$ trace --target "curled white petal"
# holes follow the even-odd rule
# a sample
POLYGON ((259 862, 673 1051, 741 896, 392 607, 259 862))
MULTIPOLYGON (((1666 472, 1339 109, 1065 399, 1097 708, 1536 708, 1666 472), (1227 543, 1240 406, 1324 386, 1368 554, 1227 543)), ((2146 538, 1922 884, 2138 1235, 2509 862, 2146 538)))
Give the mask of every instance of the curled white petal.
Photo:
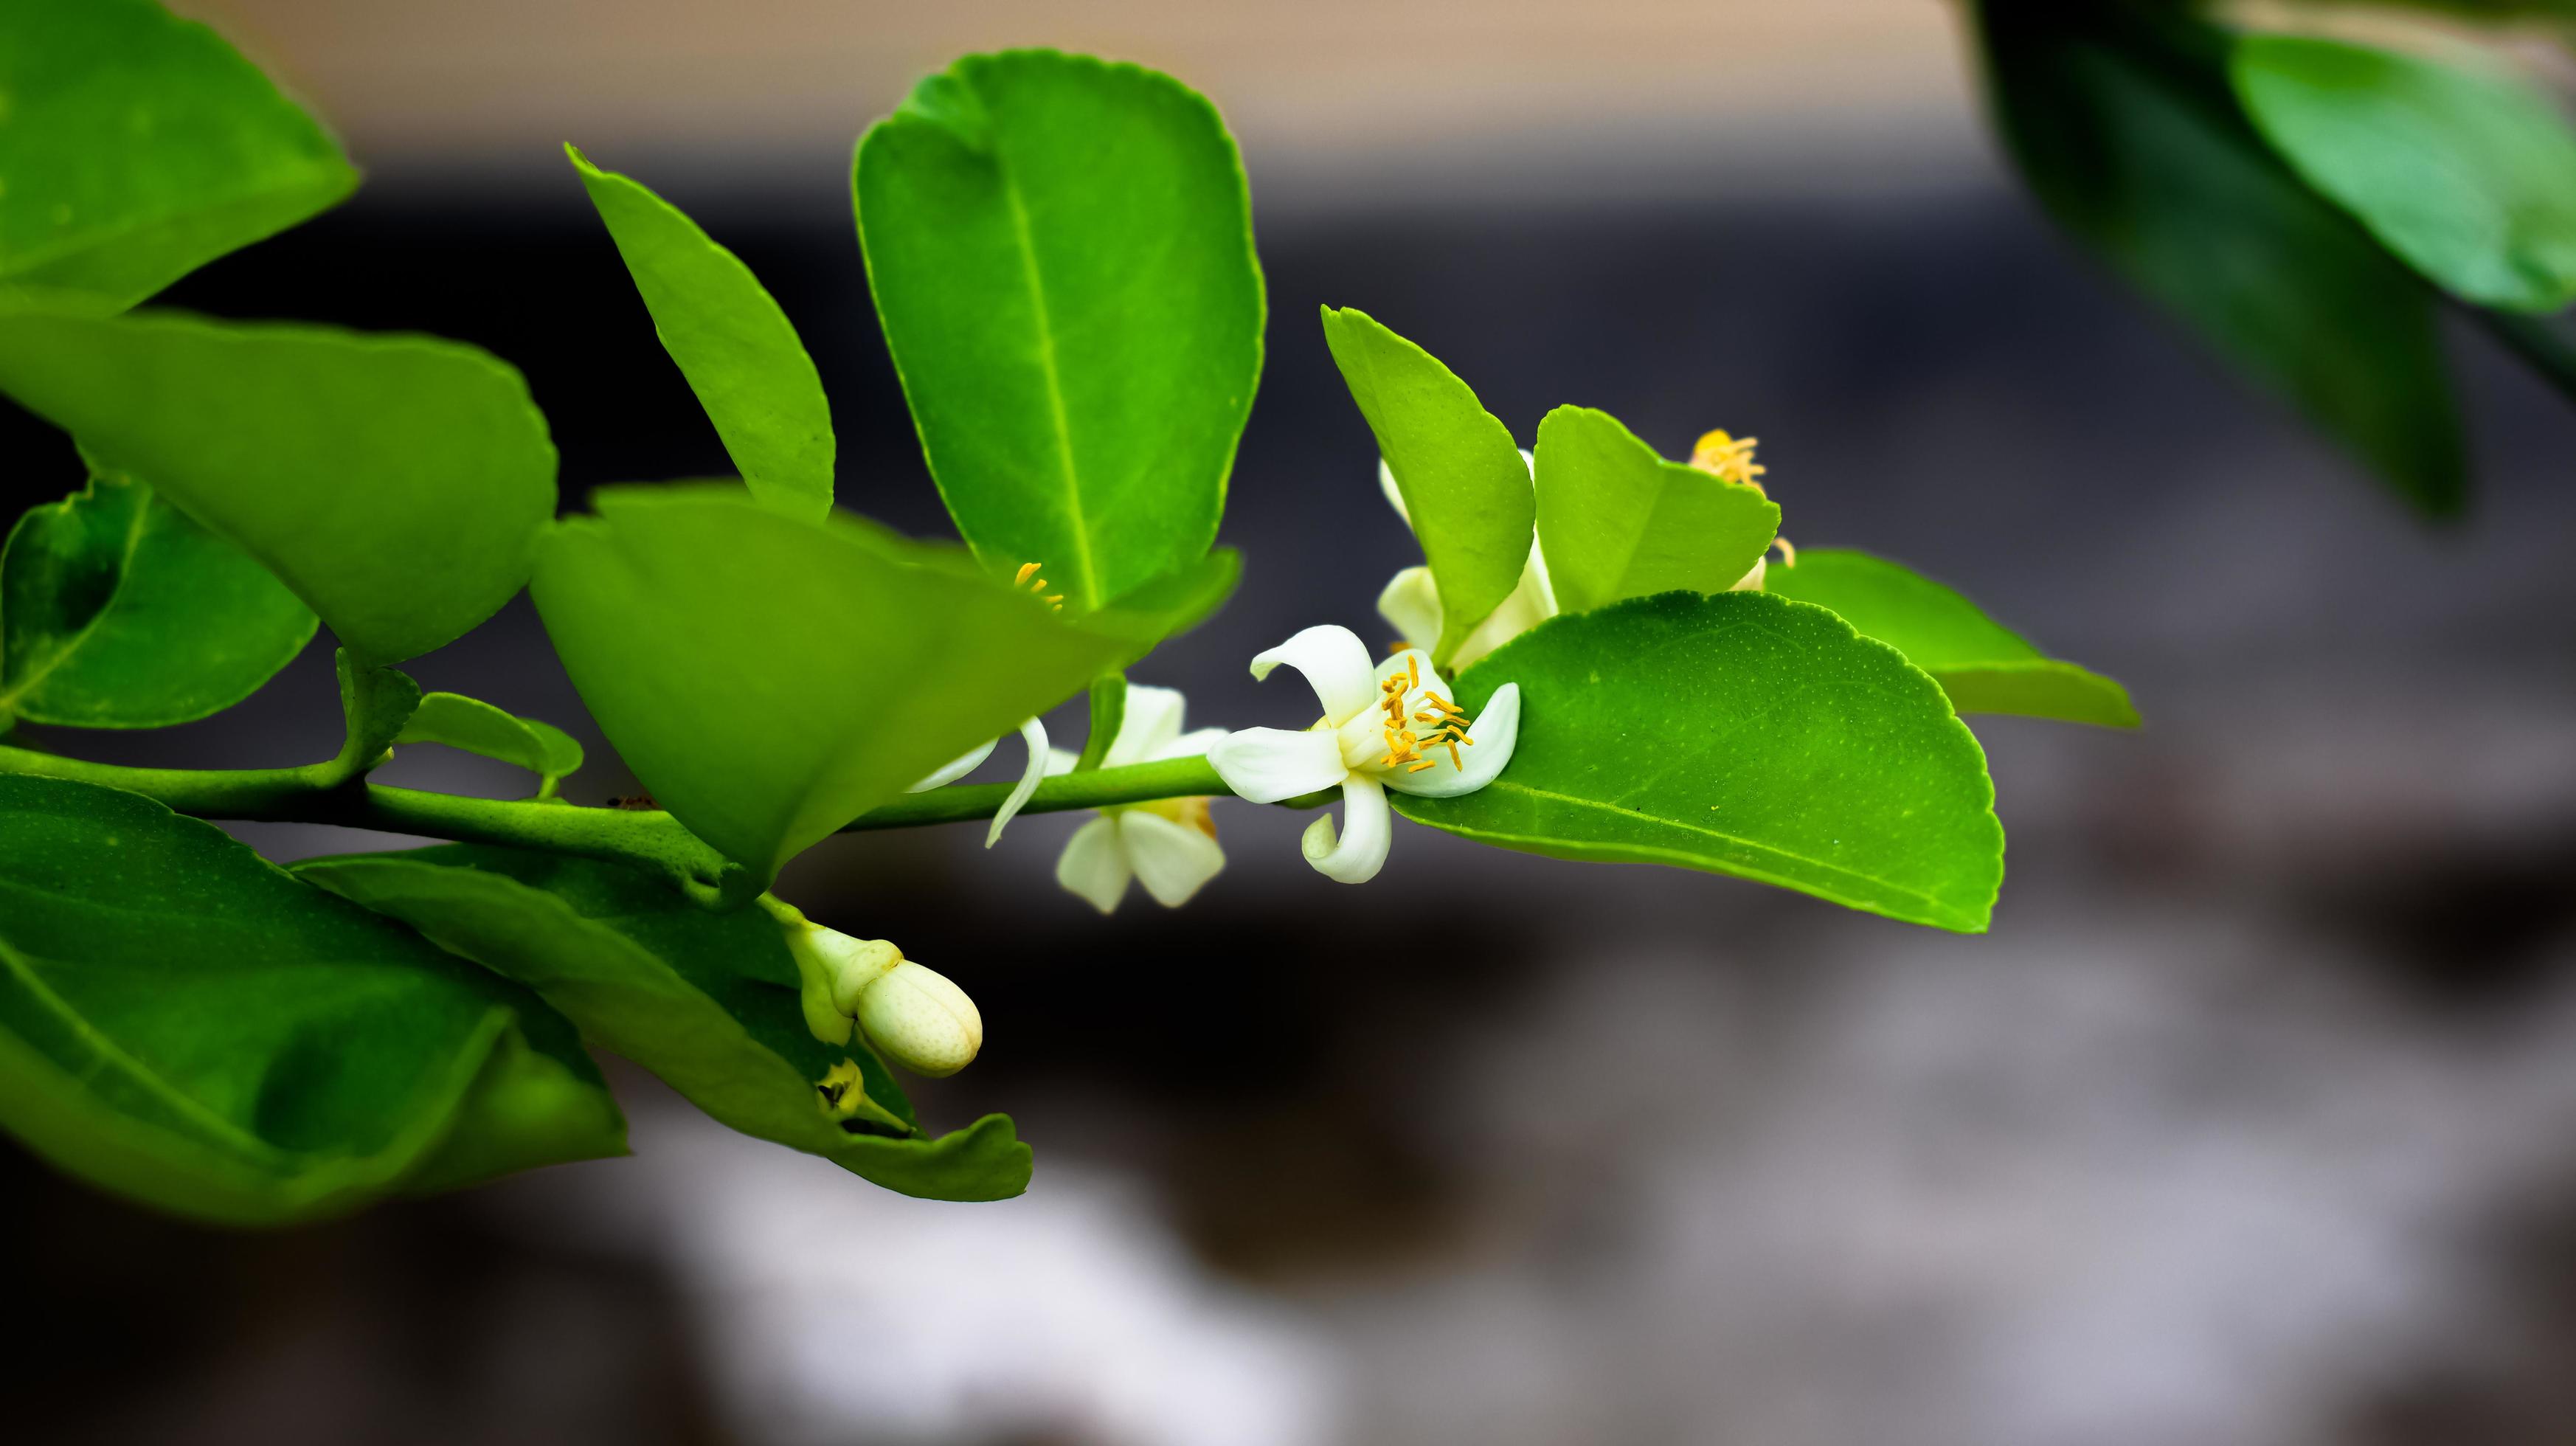
POLYGON ((1767 568, 1767 557, 1757 559, 1750 570, 1741 578, 1729 587, 1729 591, 1759 591, 1763 589, 1767 568))
POLYGON ((990 822, 986 845, 988 849, 996 844, 1007 824, 1032 796, 1047 772, 1050 750, 1047 732, 1040 720, 1033 718, 1022 725, 1020 733, 1029 750, 1029 757, 1020 780, 990 822))
POLYGON ((1176 758, 1206 756, 1230 731, 1220 727, 1208 727, 1181 734, 1140 761, 1159 761, 1176 758))
POLYGON ((941 767, 907 789, 906 793, 920 793, 944 786, 971 771, 989 757, 998 744, 999 738, 985 742, 941 767))
POLYGON ((1299 670, 1312 685, 1328 719, 1337 724, 1376 702, 1369 651, 1351 630, 1334 624, 1306 628, 1276 647, 1256 655, 1250 666, 1255 680, 1266 679, 1282 662, 1299 670))
POLYGON ((1209 833, 1146 809, 1124 811, 1111 820, 1119 832, 1126 864, 1149 895, 1165 907, 1178 907, 1221 871, 1225 863, 1222 848, 1209 833))
POLYGON ((1415 566, 1398 571, 1377 598, 1378 611, 1402 639, 1428 646, 1438 641, 1443 615, 1436 586, 1427 567, 1415 566))
POLYGON ((1382 788, 1376 779, 1354 774, 1343 783, 1344 816, 1338 838, 1331 814, 1320 816, 1305 831, 1300 842, 1305 859, 1320 873, 1341 883, 1364 883, 1381 871, 1391 843, 1391 813, 1382 788))
POLYGON ((1127 889, 1131 871, 1115 818, 1097 815, 1072 834, 1057 862, 1056 878, 1060 886, 1082 898, 1104 914, 1112 913, 1127 889))
POLYGON ((1506 683, 1494 693, 1482 714, 1469 725, 1468 734, 1476 742, 1460 747, 1458 763, 1453 764, 1445 748, 1426 749, 1424 757, 1436 760, 1434 767, 1416 772, 1403 768, 1388 770, 1382 777, 1387 786, 1421 797, 1452 797, 1478 790, 1495 779, 1507 764, 1516 745, 1520 708, 1520 694, 1517 683, 1506 683))
POLYGON ((1349 772, 1334 733, 1255 728, 1233 732, 1210 749, 1207 757, 1225 783, 1238 796, 1255 803, 1272 803, 1340 783, 1349 772))
POLYGON ((1464 639, 1450 660, 1452 666, 1462 669, 1558 613, 1558 608, 1541 549, 1535 543, 1515 591, 1464 639))
POLYGON ((1382 456, 1377 470, 1381 490, 1389 504, 1410 530, 1411 524, 1409 510, 1389 463, 1382 456))
POLYGON ((1102 757, 1102 767, 1117 767, 1145 761, 1160 755, 1155 752, 1180 734, 1186 702, 1180 690, 1144 685, 1131 685, 1127 688, 1120 727, 1102 757))

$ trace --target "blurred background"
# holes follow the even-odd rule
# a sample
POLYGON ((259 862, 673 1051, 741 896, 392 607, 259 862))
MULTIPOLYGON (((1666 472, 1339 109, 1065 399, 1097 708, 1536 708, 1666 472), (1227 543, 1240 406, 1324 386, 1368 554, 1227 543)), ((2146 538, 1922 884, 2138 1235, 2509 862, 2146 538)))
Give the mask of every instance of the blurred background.
MULTIPOLYGON (((191 276, 171 304, 465 337, 518 363, 554 424, 568 508, 592 485, 730 470, 558 148, 566 139, 673 198, 752 264, 800 327, 835 402, 843 503, 920 534, 946 531, 871 314, 847 203, 850 142, 919 75, 974 47, 1045 42, 1169 68, 1226 109, 1250 168, 1274 324, 1223 536, 1249 554, 1235 602, 1135 674, 1190 689, 1193 724, 1279 722, 1297 701, 1244 675, 1249 653, 1317 620, 1373 631, 1376 589, 1414 556, 1311 318, 1318 303, 1361 305, 1447 360, 1523 438, 1560 401, 1608 407, 1670 454, 1713 425, 1757 434, 1793 541, 1880 550, 1954 584, 2048 649, 2124 679, 2150 722, 2138 735, 1981 718, 2012 849, 1992 934, 1954 938, 1710 875, 1521 858, 1405 826, 1379 880, 1343 889, 1296 858, 1301 816, 1220 803, 1229 870, 1181 913, 1134 895, 1106 921, 1051 882, 1069 818, 1025 818, 988 854, 974 828, 836 839, 796 863, 780 890, 839 928, 892 938, 973 990, 990 1029, 979 1064, 914 1096, 934 1123, 1007 1108, 1039 1150, 1032 1193, 999 1206, 924 1205, 711 1124, 634 1070, 617 1074, 638 1153, 284 1235, 224 1234, 139 1213, 0 1145, 1 1294, 33 1328, 0 1367, 16 1431, 59 1442, 1816 1443, 2031 1446, 2576 1442, 2576 515, 2570 411, 2462 330, 2480 487, 2466 524, 2433 529, 2075 255, 2013 185, 1979 122, 1955 14, 1932 0, 1180 3, 198 0, 191 5, 338 125, 371 179, 345 208, 191 276)), ((337 745, 328 652, 319 646, 246 706, 161 735, 49 734, 49 747, 119 762, 305 763, 337 745)), ((572 728, 595 752, 566 792, 590 803, 635 789, 597 739, 524 603, 409 672, 572 728)), ((79 485, 68 443, 0 406, 11 510, 79 485)), ((388 778, 497 795, 518 785, 500 766, 421 748, 388 778)), ((277 858, 398 841, 265 826, 242 832, 277 858)))

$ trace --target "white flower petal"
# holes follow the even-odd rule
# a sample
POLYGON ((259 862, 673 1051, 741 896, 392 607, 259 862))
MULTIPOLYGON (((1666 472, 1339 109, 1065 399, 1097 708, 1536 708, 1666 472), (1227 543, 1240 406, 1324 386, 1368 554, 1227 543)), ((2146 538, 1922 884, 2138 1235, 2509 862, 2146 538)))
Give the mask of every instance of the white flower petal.
POLYGON ((1558 610, 1541 550, 1535 543, 1524 571, 1512 594, 1464 639, 1450 661, 1452 666, 1462 669, 1544 621, 1557 615, 1558 610))
POLYGON ((1155 752, 1180 734, 1186 703, 1180 690, 1132 684, 1127 688, 1122 719, 1117 733, 1103 756, 1102 767, 1117 767, 1144 761, 1159 755, 1155 752))
POLYGON ((1409 510, 1390 466, 1382 456, 1377 472, 1382 492, 1391 506, 1410 530, 1411 525, 1409 510))
POLYGON ((1320 625, 1304 629, 1280 645, 1255 656, 1250 667, 1255 680, 1264 679, 1282 663, 1297 668, 1312 685, 1328 719, 1337 725, 1376 702, 1368 649, 1352 631, 1336 625, 1320 625))
POLYGON ((1402 640, 1428 647, 1438 642, 1443 615, 1436 586, 1427 567, 1417 566, 1398 571, 1377 598, 1377 609, 1402 640))
POLYGON ((1007 824, 1033 795, 1046 773, 1050 750, 1048 736, 1041 720, 1032 717, 1018 730, 1029 748, 1029 759, 1020 780, 990 823, 986 845, 988 849, 996 844, 1007 824))
POLYGON ((1763 589, 1767 568, 1767 557, 1757 559, 1750 570, 1729 588, 1730 591, 1759 591, 1763 589))
POLYGON ((1319 872, 1339 882, 1354 884, 1367 882, 1380 871, 1388 855, 1391 839, 1391 813, 1382 788, 1375 779, 1355 774, 1343 783, 1344 827, 1337 841, 1334 820, 1329 813, 1318 818, 1303 834, 1300 845, 1307 861, 1319 872))
POLYGON ((1341 783, 1348 774, 1336 736, 1330 732, 1252 728, 1231 733, 1209 750, 1208 758, 1228 787, 1238 796, 1255 803, 1272 803, 1341 783))
POLYGON ((1127 889, 1131 871, 1115 818, 1098 815, 1073 833, 1059 858, 1055 875, 1059 885, 1090 903, 1103 914, 1112 913, 1127 889))
POLYGON ((971 771, 989 757, 998 744, 998 738, 985 742, 938 769, 907 789, 907 793, 920 793, 944 786, 971 771))
POLYGON ((1516 743, 1520 709, 1520 695, 1517 683, 1507 683, 1497 690, 1467 731, 1475 742, 1458 750, 1462 767, 1451 763, 1447 749, 1424 749, 1424 757, 1437 758, 1436 766, 1416 773, 1399 767, 1382 775, 1385 785, 1421 797, 1452 797, 1477 790, 1493 780, 1508 763, 1516 743))
POLYGON ((1072 751, 1050 747, 1047 752, 1047 760, 1044 770, 1045 775, 1049 777, 1059 776, 1072 772, 1080 760, 1078 754, 1072 751))
POLYGON ((1147 892, 1164 907, 1178 908, 1224 867, 1224 855, 1217 841, 1205 831, 1140 808, 1120 813, 1114 821, 1125 847, 1125 860, 1147 892))
POLYGON ((1429 693, 1449 698, 1449 689, 1433 665, 1428 653, 1416 646, 1393 654, 1376 668, 1372 677, 1372 694, 1376 695, 1380 684, 1399 673, 1411 673, 1414 677, 1405 694, 1408 713, 1419 707, 1422 694, 1429 693))
POLYGON ((1167 759, 1206 756, 1219 741, 1228 736, 1229 730, 1219 727, 1209 727, 1184 733, 1155 751, 1143 761, 1159 761, 1167 759))

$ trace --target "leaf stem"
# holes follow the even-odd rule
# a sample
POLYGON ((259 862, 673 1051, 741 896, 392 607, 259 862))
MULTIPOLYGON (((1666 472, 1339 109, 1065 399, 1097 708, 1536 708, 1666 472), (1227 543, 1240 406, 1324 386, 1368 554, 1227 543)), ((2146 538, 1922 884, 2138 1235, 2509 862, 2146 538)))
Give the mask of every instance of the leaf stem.
MULTIPOLYGON (((1187 757, 1058 775, 1044 780, 1020 811, 1025 814, 1087 809, 1184 797, 1228 796, 1231 792, 1204 757, 1187 757)), ((1009 782, 977 785, 953 785, 921 794, 908 795, 866 813, 842 827, 842 833, 987 819, 1003 805, 1013 788, 1009 782)))

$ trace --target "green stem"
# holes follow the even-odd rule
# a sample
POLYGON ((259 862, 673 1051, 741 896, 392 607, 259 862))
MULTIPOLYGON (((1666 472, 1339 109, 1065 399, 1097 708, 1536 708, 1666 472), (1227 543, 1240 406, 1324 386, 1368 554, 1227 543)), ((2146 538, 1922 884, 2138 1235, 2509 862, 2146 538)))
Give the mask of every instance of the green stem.
MULTIPOLYGON (((1106 769, 1072 772, 1043 780, 1021 812, 1036 813, 1089 809, 1182 797, 1230 795, 1230 791, 1205 757, 1186 757, 1106 769)), ((996 784, 953 785, 921 794, 907 795, 860 816, 841 830, 851 832, 985 819, 999 811, 1014 785, 996 784)))

